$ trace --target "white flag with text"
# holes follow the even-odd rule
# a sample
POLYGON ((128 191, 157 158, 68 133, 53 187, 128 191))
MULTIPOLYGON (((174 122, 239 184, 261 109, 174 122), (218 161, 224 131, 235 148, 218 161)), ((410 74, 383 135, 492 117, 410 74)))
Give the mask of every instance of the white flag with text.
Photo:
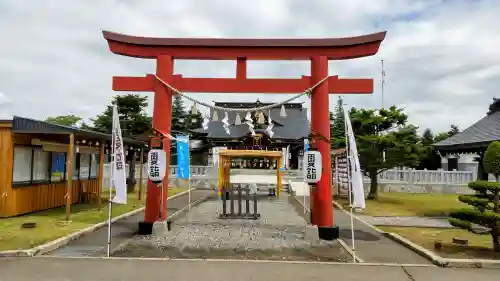
POLYGON ((115 190, 115 196, 112 200, 113 203, 122 204, 126 204, 127 202, 126 170, 122 136, 119 119, 118 110, 116 105, 114 105, 113 108, 112 136, 112 150, 113 154, 112 171, 112 178, 113 186, 115 190))
POLYGON ((347 135, 348 141, 348 162, 350 163, 349 168, 349 173, 351 180, 351 184, 350 188, 353 195, 352 207, 354 208, 365 209, 365 198, 363 182, 363 178, 361 170, 360 165, 356 142, 349 115, 347 108, 344 108, 345 127, 347 135))

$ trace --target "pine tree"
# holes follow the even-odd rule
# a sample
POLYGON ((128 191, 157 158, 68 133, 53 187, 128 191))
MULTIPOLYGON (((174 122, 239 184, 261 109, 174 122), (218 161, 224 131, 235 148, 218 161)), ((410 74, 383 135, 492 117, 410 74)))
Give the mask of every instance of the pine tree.
POLYGON ((191 112, 187 113, 187 119, 186 117, 187 122, 186 125, 186 129, 191 130, 195 129, 200 128, 202 127, 203 117, 201 113, 199 112, 198 112, 195 114, 194 114, 190 111, 191 112))
POLYGON ((343 101, 341 97, 338 97, 337 105, 336 105, 334 113, 330 113, 330 118, 331 122, 330 129, 330 133, 331 145, 332 149, 336 149, 340 148, 345 147, 345 122, 343 106, 343 101))
POLYGON ((182 98, 180 95, 175 95, 173 100, 172 107, 172 117, 171 130, 173 131, 173 135, 180 132, 184 132, 186 128, 186 124, 188 121, 186 117, 188 117, 187 116, 182 98))
POLYGON ((500 252, 500 184, 499 180, 500 176, 500 142, 492 142, 489 146, 484 155, 483 164, 485 172, 493 174, 497 182, 479 181, 472 182, 467 186, 477 192, 473 195, 462 195, 458 197, 460 201, 473 207, 454 212, 450 216, 449 222, 454 226, 462 228, 476 234, 490 234, 493 242, 493 248, 495 252, 500 252), (481 228, 476 226, 482 226, 481 228))
POLYGON ((104 112, 100 114, 95 118, 91 119, 92 125, 82 124, 81 128, 106 133, 111 133, 112 127, 112 123, 113 105, 116 104, 118 109, 123 137, 132 137, 140 135, 152 128, 152 118, 147 115, 145 111, 148 105, 147 98, 136 94, 127 94, 125 95, 116 95, 113 99, 110 105, 107 106, 104 112))

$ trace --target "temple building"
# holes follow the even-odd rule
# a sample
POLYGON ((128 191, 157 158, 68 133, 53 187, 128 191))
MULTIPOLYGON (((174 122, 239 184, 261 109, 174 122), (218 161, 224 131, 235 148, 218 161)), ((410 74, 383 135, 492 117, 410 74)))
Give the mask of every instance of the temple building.
POLYGON ((474 172, 478 179, 488 180, 488 174, 484 173, 482 165, 484 153, 492 141, 500 141, 500 99, 494 98, 485 117, 484 117, 466 129, 449 138, 434 145, 442 157, 442 169, 450 171, 456 170, 459 171, 470 171, 474 172))
MULTIPOLYGON (((223 120, 227 113, 223 111, 211 109, 209 124, 204 128, 199 128, 192 131, 193 147, 198 147, 198 153, 192 151, 193 159, 206 159, 201 165, 213 165, 220 149, 263 150, 280 150, 287 154, 282 165, 289 169, 297 169, 302 159, 303 151, 303 140, 309 135, 309 122, 307 118, 307 109, 303 107, 303 103, 287 103, 282 106, 259 112, 253 112, 251 116, 254 127, 254 135, 250 130, 245 119, 247 112, 227 112, 229 127, 225 128, 223 120), (268 130, 269 116, 273 125, 272 129, 268 130)), ((234 158, 231 164, 233 168, 258 169, 272 169, 276 167, 277 163, 265 159, 251 158, 234 158)), ((250 103, 234 102, 215 102, 215 106, 229 108, 249 109, 271 105, 258 101, 250 103)))

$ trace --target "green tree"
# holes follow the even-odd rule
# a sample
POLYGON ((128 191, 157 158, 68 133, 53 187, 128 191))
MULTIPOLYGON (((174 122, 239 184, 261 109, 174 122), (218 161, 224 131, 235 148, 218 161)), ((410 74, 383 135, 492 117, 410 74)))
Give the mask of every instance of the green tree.
POLYGON ((62 116, 47 117, 45 121, 51 123, 67 126, 76 126, 77 123, 82 120, 82 118, 74 115, 60 115, 62 116))
POLYGON ((137 94, 128 94, 126 95, 118 95, 114 97, 110 105, 107 106, 105 111, 94 119, 91 119, 92 125, 85 125, 86 128, 105 133, 111 133, 112 129, 112 123, 113 105, 117 104, 123 137, 133 137, 144 133, 152 128, 152 118, 145 113, 145 109, 148 107, 147 97, 142 97, 137 94))
POLYGON ((473 207, 451 213, 449 221, 451 225, 461 228, 466 229, 473 233, 480 234, 490 234, 493 242, 493 248, 495 252, 500 252, 500 184, 499 180, 500 174, 500 142, 492 142, 489 146, 484 155, 483 164, 485 171, 494 175, 497 182, 479 181, 472 182, 467 186, 477 192, 473 195, 460 195, 458 200, 473 207), (480 229, 477 225, 483 226, 480 229))
POLYGON ((331 123, 330 128, 330 132, 331 148, 334 149, 345 147, 345 122, 343 106, 343 101, 341 97, 339 97, 335 108, 334 113, 330 112, 330 119, 331 123))
POLYGON ((493 174, 495 177, 497 182, 499 181, 500 171, 500 142, 496 141, 491 143, 490 144, 484 155, 483 162, 483 164, 485 172, 493 174))
POLYGON ((434 135, 430 129, 426 129, 423 133, 422 137, 421 137, 420 141, 422 148, 419 159, 419 163, 416 167, 417 169, 421 169, 438 170, 441 166, 441 158, 436 149, 432 146, 436 142, 434 135))
POLYGON ((180 95, 175 95, 173 100, 172 107, 172 117, 171 130, 174 131, 174 134, 180 132, 185 132, 187 121, 188 123, 187 116, 188 116, 186 112, 182 98, 180 95))
POLYGON ((352 108, 349 112, 357 144, 358 150, 360 157, 360 164, 365 174, 368 175, 371 181, 368 199, 376 199, 378 194, 378 174, 386 170, 399 166, 415 166, 418 162, 418 155, 420 151, 419 139, 417 133, 417 128, 407 124, 407 115, 403 113, 403 109, 392 106, 390 108, 377 110, 369 109, 360 109, 352 108))
POLYGON ((203 117, 201 113, 200 112, 196 112, 196 114, 191 113, 193 112, 188 112, 190 113, 187 113, 186 121, 187 121, 186 125, 186 129, 191 130, 195 129, 200 128, 202 127, 203 117))
POLYGON ((455 125, 451 125, 449 131, 438 134, 435 138, 435 141, 436 143, 449 138, 460 132, 459 127, 455 125))

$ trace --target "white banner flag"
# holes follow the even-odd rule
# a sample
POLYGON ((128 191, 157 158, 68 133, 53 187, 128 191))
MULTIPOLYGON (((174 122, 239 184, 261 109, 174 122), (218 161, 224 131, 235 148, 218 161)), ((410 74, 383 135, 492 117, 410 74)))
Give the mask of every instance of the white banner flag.
POLYGON ((119 120, 118 110, 116 105, 114 105, 113 108, 112 136, 112 150, 113 154, 112 171, 112 178, 113 186, 115 189, 115 196, 112 200, 113 203, 122 204, 126 204, 127 202, 126 170, 125 159, 123 147, 123 143, 121 130, 119 120))
POLYGON ((352 206, 354 208, 365 209, 365 199, 363 182, 363 178, 360 166, 356 143, 354 134, 352 126, 347 108, 344 108, 344 113, 347 137, 348 139, 348 160, 350 164, 349 167, 349 173, 351 180, 351 191, 353 195, 353 199, 352 206))

